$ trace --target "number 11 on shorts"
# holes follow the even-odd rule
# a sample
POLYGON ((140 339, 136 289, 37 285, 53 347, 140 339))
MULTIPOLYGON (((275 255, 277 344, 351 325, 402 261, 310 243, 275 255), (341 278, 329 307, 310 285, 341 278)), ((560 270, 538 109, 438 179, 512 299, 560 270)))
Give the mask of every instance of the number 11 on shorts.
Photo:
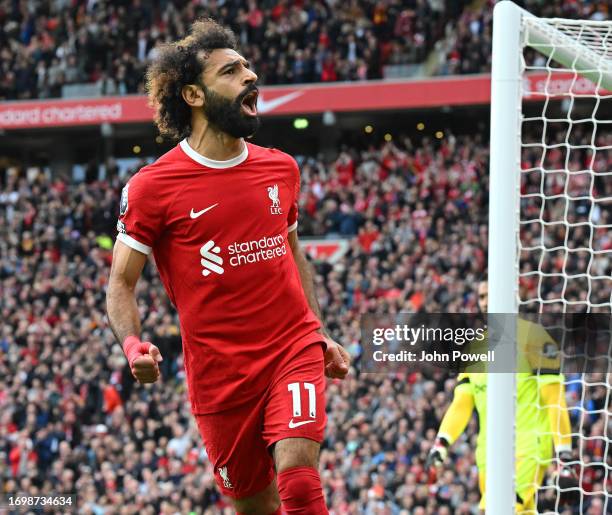
POLYGON ((292 392, 293 408, 293 417, 302 417, 302 407, 300 391, 300 384, 303 384, 304 389, 308 392, 309 412, 310 418, 316 418, 316 404, 315 385, 311 383, 302 383, 296 382, 288 384, 288 391, 292 392))

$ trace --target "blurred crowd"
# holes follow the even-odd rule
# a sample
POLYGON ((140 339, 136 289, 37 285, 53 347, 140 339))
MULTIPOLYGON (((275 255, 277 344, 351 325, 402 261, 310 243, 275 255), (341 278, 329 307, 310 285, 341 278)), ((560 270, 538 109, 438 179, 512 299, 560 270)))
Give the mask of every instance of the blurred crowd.
MULTIPOLYGON (((609 179, 609 171, 612 164, 612 132, 600 131, 592 138, 596 152, 589 144, 594 128, 590 123, 578 124, 568 131, 567 125, 551 123, 546 132, 545 141, 567 141, 568 148, 560 146, 545 147, 540 143, 524 148, 522 162, 521 245, 520 293, 524 308, 537 311, 542 307, 547 311, 584 311, 588 305, 591 311, 609 313, 612 300, 612 203, 612 183, 609 179), (546 222, 559 221, 563 223, 542 224, 540 218, 546 222)), ((532 143, 538 139, 527 135, 523 140, 532 143)))
MULTIPOLYGON (((0 0, 0 99, 54 98, 69 94, 66 86, 88 84, 87 94, 82 88, 73 94, 121 95, 144 92, 143 77, 147 65, 157 52, 159 45, 185 36, 193 19, 211 16, 233 29, 238 36, 243 53, 251 61, 263 84, 281 84, 382 79, 387 65, 412 65, 424 63, 435 47, 435 66, 427 69, 439 74, 459 74, 489 72, 490 65, 493 0, 479 2, 440 0, 351 0, 347 2, 332 0, 182 0, 178 1, 156 0, 34 0, 29 2, 0 0)), ((539 0, 524 0, 517 3, 538 16, 604 20, 609 18, 609 3, 601 0, 543 2, 539 0)))
MULTIPOLYGON (((191 416, 186 394, 178 319, 166 296, 151 260, 136 288, 145 338, 160 346, 162 380, 151 386, 136 385, 106 321, 104 301, 123 178, 109 169, 105 180, 71 183, 36 169, 0 169, 0 387, 0 491, 79 493, 79 513, 101 515, 117 514, 232 513, 215 488, 212 469, 191 416)), ((381 377, 360 375, 359 316, 364 313, 393 313, 398 311, 473 312, 477 309, 475 285, 486 269, 488 194, 488 143, 480 136, 455 136, 447 132, 445 139, 414 142, 405 137, 363 150, 344 148, 332 163, 307 155, 299 158, 303 184, 300 201, 300 234, 349 238, 349 249, 338 261, 317 263, 316 287, 327 327, 352 353, 356 364, 348 380, 328 383, 328 425, 319 464, 325 493, 333 515, 476 515, 479 496, 474 451, 478 422, 475 416, 453 449, 448 464, 435 474, 423 465, 451 396, 455 378, 444 372, 428 376, 418 373, 381 377)), ((612 493, 612 476, 605 472, 612 466, 609 380, 593 373, 584 384, 572 376, 568 397, 575 437, 574 456, 584 464, 579 477, 584 493, 580 507, 560 513, 603 515, 605 496, 596 492, 612 493)), ((541 508, 555 509, 553 488, 542 494, 541 508)), ((609 232, 594 235, 596 244, 611 248, 609 232)), ((529 168, 530 155, 526 153, 524 168, 529 168)))
POLYGON ((153 0, 110 1, 104 0, 37 0, 26 2, 0 1, 0 99, 17 99, 60 97, 64 86, 85 83, 93 84, 100 95, 143 93, 143 75, 147 64, 156 54, 159 45, 185 36, 193 20, 210 16, 232 28, 238 36, 243 53, 252 63, 263 84, 277 84, 361 80, 382 78, 384 65, 417 63, 425 59, 436 40, 442 36, 446 23, 457 16, 468 1, 430 0, 353 0, 346 2, 331 0, 245 0, 180 1, 153 0))
MULTIPOLYGON (((487 0, 478 3, 478 8, 466 8, 455 23, 447 25, 446 38, 439 40, 438 47, 438 74, 449 75, 480 73, 489 73, 491 69, 492 25, 495 0, 487 0)), ((514 2, 536 16, 547 18, 556 18, 577 19, 599 21, 609 20, 610 12, 610 3, 604 0, 514 0, 514 2)))

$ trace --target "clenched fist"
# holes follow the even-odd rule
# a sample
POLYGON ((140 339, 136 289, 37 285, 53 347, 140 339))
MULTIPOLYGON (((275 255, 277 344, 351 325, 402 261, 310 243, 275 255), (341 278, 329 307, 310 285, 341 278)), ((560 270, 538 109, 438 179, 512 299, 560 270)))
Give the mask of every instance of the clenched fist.
POLYGON ((350 354, 339 344, 327 336, 324 336, 327 347, 326 349, 324 358, 325 362, 325 373, 326 377, 344 379, 349 371, 351 359, 350 354))
POLYGON ((150 342, 143 342, 135 336, 128 336, 123 343, 123 348, 130 365, 131 371, 136 380, 142 384, 151 383, 156 382, 160 375, 158 363, 162 361, 163 358, 158 348, 150 342))

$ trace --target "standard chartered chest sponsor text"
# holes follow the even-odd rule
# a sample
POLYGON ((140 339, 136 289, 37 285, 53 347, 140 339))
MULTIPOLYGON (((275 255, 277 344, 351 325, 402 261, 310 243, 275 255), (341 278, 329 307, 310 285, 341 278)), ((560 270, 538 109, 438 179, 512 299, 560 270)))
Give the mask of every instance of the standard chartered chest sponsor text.
POLYGON ((202 268, 202 277, 208 277, 212 274, 223 275, 228 262, 231 267, 237 267, 248 264, 257 263, 270 260, 281 257, 287 254, 286 244, 283 235, 279 234, 271 237, 263 237, 259 239, 242 242, 234 242, 227 247, 227 251, 229 255, 229 259, 223 257, 222 252, 222 248, 212 240, 207 241, 200 249, 200 261, 202 268))
POLYGON ((272 259, 283 256, 287 253, 286 244, 282 235, 279 234, 272 237, 264 237, 257 240, 253 240, 233 243, 228 246, 228 252, 230 256, 229 263, 234 267, 249 263, 255 263, 272 259))

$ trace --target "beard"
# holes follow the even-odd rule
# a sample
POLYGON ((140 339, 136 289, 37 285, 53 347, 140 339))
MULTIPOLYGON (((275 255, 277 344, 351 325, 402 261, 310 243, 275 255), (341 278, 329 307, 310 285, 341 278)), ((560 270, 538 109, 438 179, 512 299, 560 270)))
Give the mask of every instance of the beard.
POLYGON ((257 90, 256 86, 250 85, 234 100, 232 101, 208 88, 203 86, 205 101, 203 109, 208 122, 220 131, 226 133, 235 138, 240 138, 253 136, 260 126, 260 120, 258 116, 249 116, 244 114, 242 110, 242 102, 246 95, 257 90))

